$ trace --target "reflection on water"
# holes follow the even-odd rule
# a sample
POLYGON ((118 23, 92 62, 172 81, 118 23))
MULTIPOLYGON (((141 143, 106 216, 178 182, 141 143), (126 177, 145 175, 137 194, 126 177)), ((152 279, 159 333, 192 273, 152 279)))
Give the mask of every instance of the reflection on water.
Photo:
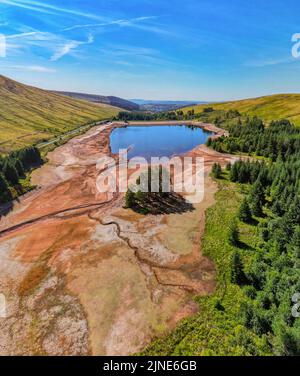
POLYGON ((152 157, 171 157, 175 155, 186 153, 198 145, 205 144, 206 140, 213 134, 200 128, 193 128, 181 125, 169 126, 130 126, 123 128, 118 128, 112 131, 110 138, 110 142, 112 153, 118 153, 120 149, 125 149, 130 148, 128 155, 129 159, 137 156, 146 158, 148 161, 152 157))

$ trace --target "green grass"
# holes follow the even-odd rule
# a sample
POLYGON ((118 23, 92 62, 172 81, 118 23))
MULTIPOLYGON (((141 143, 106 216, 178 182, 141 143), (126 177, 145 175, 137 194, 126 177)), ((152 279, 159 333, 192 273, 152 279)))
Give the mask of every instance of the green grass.
POLYGON ((14 187, 10 187, 10 190, 12 195, 12 199, 15 199, 22 195, 23 195, 32 190, 36 187, 31 184, 31 172, 27 172, 25 177, 20 179, 18 184, 14 187))
POLYGON ((12 150, 17 149, 34 144, 40 141, 49 139, 78 127, 89 122, 107 119, 117 114, 121 109, 103 104, 98 105, 83 101, 70 98, 18 83, 0 75, 0 153, 6 153, 12 150))
MULTIPOLYGON (((237 214, 243 196, 240 186, 229 182, 225 179, 219 180, 220 189, 216 196, 216 204, 207 211, 205 232, 203 238, 203 253, 214 261, 217 269, 217 287, 213 296, 196 298, 200 309, 198 314, 185 320, 178 325, 176 329, 163 338, 157 339, 144 351, 142 355, 201 355, 268 355, 268 350, 265 340, 254 335, 242 326, 241 319, 239 312, 241 303, 247 300, 242 288, 230 282, 230 264, 232 253, 237 249, 228 243, 228 227, 237 214)), ((256 245, 259 240, 255 226, 239 223, 242 245, 239 249, 246 263, 256 245)))
POLYGON ((277 95, 274 95, 250 99, 220 103, 201 105, 199 105, 192 107, 182 109, 185 113, 189 110, 194 109, 196 114, 202 112, 205 107, 212 107, 216 110, 237 110, 242 114, 246 114, 250 116, 257 116, 268 122, 272 120, 277 120, 283 118, 288 119, 296 125, 300 127, 300 94, 281 94, 277 95))

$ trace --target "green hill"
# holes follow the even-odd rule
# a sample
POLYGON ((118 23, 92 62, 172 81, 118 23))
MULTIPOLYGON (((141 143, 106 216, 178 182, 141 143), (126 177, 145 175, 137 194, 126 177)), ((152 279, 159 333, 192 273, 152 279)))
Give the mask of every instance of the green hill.
POLYGON ((281 94, 277 95, 274 95, 250 99, 213 104, 199 105, 183 109, 184 112, 194 109, 196 113, 202 112, 205 107, 212 107, 216 110, 237 110, 242 114, 246 114, 252 116, 256 115, 266 121, 276 120, 284 118, 288 119, 296 125, 300 127, 300 94, 281 94))
POLYGON ((20 148, 71 130, 91 121, 107 119, 115 115, 121 110, 119 108, 110 106, 105 104, 94 104, 84 101, 66 97, 47 91, 22 84, 0 75, 0 152, 4 153, 14 149, 20 148))

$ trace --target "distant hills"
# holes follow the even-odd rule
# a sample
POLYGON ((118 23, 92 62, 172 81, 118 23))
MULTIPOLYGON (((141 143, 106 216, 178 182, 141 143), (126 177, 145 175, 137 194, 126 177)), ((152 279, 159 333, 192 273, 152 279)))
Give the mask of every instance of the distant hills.
POLYGON ((234 101, 219 103, 215 103, 207 105, 198 105, 185 108, 184 112, 193 109, 197 112, 202 112, 204 107, 212 107, 216 110, 228 110, 232 109, 237 110, 242 114, 247 114, 251 116, 255 115, 263 119, 268 122, 272 120, 276 120, 284 118, 288 119, 296 125, 300 127, 300 94, 276 94, 278 95, 263 96, 263 97, 234 101))
POLYGON ((107 96, 91 94, 73 92, 61 91, 55 91, 55 93, 67 96, 78 99, 84 100, 95 103, 101 103, 119 107, 119 108, 130 111, 148 111, 157 112, 170 111, 178 109, 187 106, 195 105, 199 103, 204 103, 206 102, 188 101, 161 101, 151 100, 137 99, 127 100, 119 97, 113 96, 107 96))
POLYGON ((121 108, 130 111, 137 111, 140 109, 139 105, 133 102, 118 97, 112 96, 105 96, 92 94, 78 93, 74 92, 58 91, 54 91, 54 93, 67 96, 73 98, 87 101, 99 104, 105 104, 121 108))
POLYGON ((161 112, 172 111, 188 106, 196 105, 197 104, 204 103, 206 102, 190 101, 179 101, 157 100, 131 99, 131 101, 137 104, 139 104, 141 112, 142 111, 161 112))
POLYGON ((178 101, 160 100, 154 100, 136 99, 130 99, 130 101, 140 105, 154 104, 173 105, 183 106, 195 104, 205 103, 207 102, 195 101, 178 101))
POLYGON ((71 130, 89 122, 106 119, 114 116, 123 109, 131 111, 145 110, 150 111, 168 111, 180 108, 186 111, 193 109, 197 112, 202 112, 205 107, 212 107, 217 110, 228 110, 233 109, 238 110, 241 114, 256 115, 267 121, 286 118, 300 127, 300 94, 282 94, 229 102, 193 104, 187 101, 160 101, 137 99, 130 101, 112 96, 105 96, 66 92, 52 92, 25 85, 0 75, 0 153, 2 153, 41 141, 71 130))
POLYGON ((60 95, 40 89, 22 84, 1 75, 0 76, 0 153, 6 152, 14 149, 26 146, 76 128, 88 122, 110 118, 118 113, 121 109, 105 104, 94 104, 60 95))

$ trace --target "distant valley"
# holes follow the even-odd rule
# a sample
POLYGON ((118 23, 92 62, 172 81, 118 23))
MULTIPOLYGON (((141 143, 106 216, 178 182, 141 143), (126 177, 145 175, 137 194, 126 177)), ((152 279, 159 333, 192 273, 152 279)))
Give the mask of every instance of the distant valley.
POLYGON ((184 107, 202 104, 204 104, 208 102, 194 101, 177 101, 159 100, 155 100, 135 99, 131 99, 131 102, 133 102, 139 105, 141 111, 163 112, 166 111, 173 111, 184 107))

